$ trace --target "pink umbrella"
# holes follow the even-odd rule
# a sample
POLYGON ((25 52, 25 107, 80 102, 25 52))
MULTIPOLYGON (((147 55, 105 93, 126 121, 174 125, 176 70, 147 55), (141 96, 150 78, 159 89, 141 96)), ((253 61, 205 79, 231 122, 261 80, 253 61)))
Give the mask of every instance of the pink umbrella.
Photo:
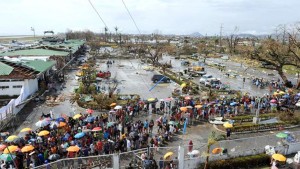
POLYGON ((277 103, 277 100, 273 99, 269 102, 272 103, 277 103))
POLYGON ((168 98, 163 99, 166 101, 172 101, 174 99, 170 97, 168 98))
POLYGON ((91 109, 87 109, 86 112, 89 114, 91 114, 95 111, 91 109))
POLYGON ((186 100, 190 100, 192 98, 190 96, 186 96, 185 99, 186 100))

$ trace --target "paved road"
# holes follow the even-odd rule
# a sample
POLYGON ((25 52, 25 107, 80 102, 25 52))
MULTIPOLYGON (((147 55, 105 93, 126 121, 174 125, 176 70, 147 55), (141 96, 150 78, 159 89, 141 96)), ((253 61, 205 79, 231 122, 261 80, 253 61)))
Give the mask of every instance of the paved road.
MULTIPOLYGON (((225 75, 225 72, 221 72, 221 71, 213 67, 205 66, 205 68, 207 72, 207 74, 211 75, 216 78, 220 78, 223 83, 228 84, 229 84, 231 89, 237 90, 241 90, 242 92, 246 92, 250 93, 255 96, 261 96, 265 94, 269 93, 268 88, 262 89, 257 88, 255 85, 252 85, 252 82, 249 78, 253 76, 270 80, 274 79, 276 80, 281 77, 279 77, 276 71, 269 70, 265 70, 254 68, 249 68, 244 66, 239 63, 230 61, 225 61, 221 59, 217 58, 210 58, 206 59, 207 64, 221 63, 225 65, 226 67, 226 72, 228 71, 237 72, 238 76, 235 78, 229 78, 225 75), (246 81, 243 85, 243 78, 246 77, 246 81), (267 76, 271 73, 272 73, 276 76, 267 76)), ((185 66, 181 66, 181 60, 175 60, 174 57, 168 56, 164 56, 163 58, 163 62, 168 62, 169 64, 170 59, 173 67, 172 70, 176 72, 183 71, 181 70, 188 68, 185 66)), ((297 78, 293 75, 288 75, 288 76, 292 81, 295 85, 297 78)), ((199 83, 199 77, 193 79, 194 82, 199 83)), ((190 60, 194 63, 195 61, 190 60)))

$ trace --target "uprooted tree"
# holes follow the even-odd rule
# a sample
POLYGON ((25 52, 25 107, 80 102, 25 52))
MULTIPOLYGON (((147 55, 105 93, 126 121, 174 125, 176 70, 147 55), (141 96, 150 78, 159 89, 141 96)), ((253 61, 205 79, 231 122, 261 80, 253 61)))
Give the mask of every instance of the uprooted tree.
MULTIPOLYGON (((281 39, 279 38, 274 38, 270 37, 262 42, 260 46, 254 50, 251 57, 260 61, 264 62, 270 66, 265 67, 268 69, 276 70, 286 86, 288 87, 292 87, 291 83, 285 74, 284 70, 284 66, 293 66, 298 69, 300 68, 300 45, 299 38, 298 34, 300 29, 295 29, 297 30, 296 32, 294 27, 290 32, 294 32, 290 33, 286 30, 285 26, 283 31, 284 35, 281 39)), ((299 81, 297 87, 298 89, 299 87, 299 81)), ((276 36, 274 37, 278 37, 280 36, 276 36)))

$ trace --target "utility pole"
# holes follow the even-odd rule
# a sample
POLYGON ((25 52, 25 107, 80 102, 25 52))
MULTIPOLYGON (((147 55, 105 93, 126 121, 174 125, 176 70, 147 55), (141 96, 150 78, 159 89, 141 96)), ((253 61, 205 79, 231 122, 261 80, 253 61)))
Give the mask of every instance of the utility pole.
POLYGON ((34 39, 35 37, 35 30, 32 26, 31 28, 31 32, 32 30, 34 34, 34 39))
POLYGON ((223 29, 223 25, 222 23, 220 27, 220 32, 219 43, 220 49, 222 45, 222 33, 223 29))

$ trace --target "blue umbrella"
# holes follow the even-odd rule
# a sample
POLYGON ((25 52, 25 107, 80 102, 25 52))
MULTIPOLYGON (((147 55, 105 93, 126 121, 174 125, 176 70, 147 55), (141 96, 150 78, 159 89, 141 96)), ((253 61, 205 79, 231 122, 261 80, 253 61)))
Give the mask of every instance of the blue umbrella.
POLYGON ((230 106, 234 106, 238 104, 236 102, 232 102, 231 104, 230 102, 230 106))
POLYGON ((74 137, 77 139, 81 138, 85 136, 85 133, 81 132, 82 133, 77 133, 74 137))
POLYGON ((283 96, 282 97, 282 98, 286 98, 286 99, 291 97, 289 95, 285 95, 283 96))
POLYGON ((58 122, 65 122, 65 119, 62 117, 60 117, 55 120, 58 122))
POLYGON ((93 122, 95 119, 95 117, 91 116, 87 117, 84 121, 85 121, 89 123, 93 122))
POLYGON ((114 122, 109 122, 108 124, 107 122, 107 127, 110 127, 114 125, 116 123, 114 122))

